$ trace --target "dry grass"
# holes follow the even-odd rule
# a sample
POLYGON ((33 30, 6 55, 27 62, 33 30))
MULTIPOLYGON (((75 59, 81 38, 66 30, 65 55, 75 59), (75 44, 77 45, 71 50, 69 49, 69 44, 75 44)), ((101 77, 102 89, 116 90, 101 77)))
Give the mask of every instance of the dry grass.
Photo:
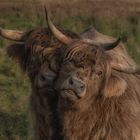
POLYGON ((69 0, 45 0, 21 0, 23 1, 16 0, 14 1, 18 1, 16 3, 10 2, 7 0, 7 2, 3 1, 4 2, 0 2, 0 11, 5 13, 6 12, 18 13, 23 14, 28 13, 32 14, 30 16, 36 15, 37 14, 43 11, 43 6, 46 5, 50 10, 52 12, 57 16, 61 15, 63 19, 64 18, 67 17, 69 14, 69 16, 84 15, 90 17, 94 15, 101 16, 110 16, 108 17, 121 16, 140 15, 140 1, 138 0, 136 1, 138 2, 130 2, 130 0, 117 0, 119 1, 111 0, 71 0, 71 2, 69 2, 69 0))

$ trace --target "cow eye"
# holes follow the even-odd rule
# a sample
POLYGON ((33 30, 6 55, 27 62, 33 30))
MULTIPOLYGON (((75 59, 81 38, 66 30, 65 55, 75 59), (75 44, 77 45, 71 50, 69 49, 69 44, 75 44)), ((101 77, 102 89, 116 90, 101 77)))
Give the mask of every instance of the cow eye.
POLYGON ((102 71, 98 71, 95 73, 99 76, 103 75, 102 74, 102 71))
POLYGON ((102 70, 97 68, 95 71, 98 76, 101 76, 103 72, 102 71, 102 70))

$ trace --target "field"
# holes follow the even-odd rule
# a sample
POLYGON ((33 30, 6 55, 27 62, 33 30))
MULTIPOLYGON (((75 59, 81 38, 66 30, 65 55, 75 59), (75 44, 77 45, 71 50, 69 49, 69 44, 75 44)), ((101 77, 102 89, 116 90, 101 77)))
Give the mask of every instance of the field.
MULTIPOLYGON (((137 0, 131 2, 131 0, 117 0, 119 1, 111 0, 71 0, 71 2, 68 0, 48 0, 44 1, 34 0, 0 0, 0 27, 4 28, 13 29, 29 29, 39 27, 47 27, 44 14, 43 4, 47 6, 51 12, 51 16, 54 22, 63 28, 79 33, 88 27, 93 26, 101 32, 105 34, 110 35, 116 37, 120 36, 123 42, 126 46, 129 53, 139 65, 140 63, 140 2, 137 0)), ((0 38, 0 140, 31 140, 30 129, 28 118, 28 100, 31 90, 29 81, 26 75, 21 72, 17 64, 7 57, 6 52, 6 46, 12 42, 8 41, 4 39, 0 38)))

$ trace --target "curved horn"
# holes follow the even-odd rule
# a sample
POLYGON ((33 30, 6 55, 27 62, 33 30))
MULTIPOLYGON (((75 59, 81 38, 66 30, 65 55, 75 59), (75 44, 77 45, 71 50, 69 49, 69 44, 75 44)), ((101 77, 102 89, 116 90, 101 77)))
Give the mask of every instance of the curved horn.
POLYGON ((72 39, 68 37, 58 30, 55 26, 50 19, 48 12, 45 6, 45 12, 48 25, 55 37, 60 41, 65 44, 70 44, 72 41, 72 39))
MULTIPOLYGON (((136 63, 130 60, 132 59, 128 58, 123 59, 125 58, 121 59, 117 61, 113 61, 113 60, 110 62, 112 69, 122 72, 127 73, 132 73, 130 74, 136 73, 140 73, 140 66, 138 66, 135 64, 136 63)), ((120 59, 122 56, 119 55, 120 59)))
POLYGON ((83 39, 83 41, 88 43, 96 45, 102 47, 105 51, 110 50, 116 47, 117 47, 117 46, 120 42, 121 39, 119 38, 116 40, 112 42, 108 43, 101 43, 97 41, 99 40, 94 39, 96 40, 92 39, 94 40, 89 39, 85 38, 87 39, 83 39))
POLYGON ((110 50, 114 48, 120 43, 121 39, 119 37, 115 42, 111 43, 110 43, 105 44, 102 46, 105 51, 110 50))
POLYGON ((127 66, 129 65, 126 66, 122 64, 112 63, 111 62, 111 67, 115 70, 126 73, 130 74, 139 73, 140 73, 140 67, 138 66, 132 65, 134 66, 127 66))
POLYGON ((114 50, 106 52, 106 54, 108 58, 107 58, 109 61, 111 68, 118 71, 126 73, 132 73, 130 74, 136 73, 140 73, 140 67, 138 66, 137 65, 134 61, 128 54, 123 52, 124 51, 116 50, 114 48, 114 50))
POLYGON ((4 38, 15 41, 21 41, 21 42, 25 41, 25 36, 26 32, 25 31, 13 30, 9 30, 0 28, 0 36, 2 36, 4 38))

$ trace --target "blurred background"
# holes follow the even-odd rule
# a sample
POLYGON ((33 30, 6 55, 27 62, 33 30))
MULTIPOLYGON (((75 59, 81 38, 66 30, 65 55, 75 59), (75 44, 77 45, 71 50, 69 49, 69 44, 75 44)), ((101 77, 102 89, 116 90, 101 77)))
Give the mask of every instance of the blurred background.
MULTIPOLYGON (((93 26, 99 31, 107 35, 110 35, 116 37, 120 36, 123 42, 126 46, 129 53, 139 65, 140 63, 140 0, 89 0, 38 0, 0 0, 0 27, 11 29, 29 29, 39 27, 46 27, 45 15, 43 7, 45 5, 50 9, 53 21, 61 27, 78 33, 91 26, 93 26)), ((22 75, 22 74, 17 64, 11 61, 11 59, 7 57, 5 49, 8 44, 13 43, 4 39, 0 38, 0 140, 31 140, 29 128, 28 113, 28 100, 31 90, 29 81, 26 75, 22 75)))

